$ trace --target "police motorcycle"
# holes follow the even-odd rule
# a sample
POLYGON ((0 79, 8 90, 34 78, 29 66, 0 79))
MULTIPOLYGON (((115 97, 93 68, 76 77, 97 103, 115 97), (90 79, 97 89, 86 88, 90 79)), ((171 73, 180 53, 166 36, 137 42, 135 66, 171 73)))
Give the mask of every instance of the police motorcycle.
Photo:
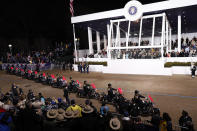
POLYGON ((46 79, 46 82, 47 84, 52 86, 52 85, 56 83, 56 79, 54 75, 52 74, 50 75, 48 75, 46 79))
POLYGON ((17 67, 15 69, 15 75, 20 76, 21 73, 21 69, 17 67))
POLYGON ((146 97, 145 100, 142 100, 138 102, 134 102, 136 101, 133 99, 132 100, 132 107, 130 111, 131 116, 132 114, 136 116, 140 115, 143 116, 149 116, 153 114, 155 108, 156 109, 153 104, 151 100, 146 97))
POLYGON ((20 68, 20 76, 23 77, 25 76, 25 72, 24 69, 20 68))
POLYGON ((9 64, 8 64, 6 68, 6 70, 8 74, 12 74, 12 73, 14 70, 14 66, 9 64))
POLYGON ((100 95, 97 91, 97 89, 92 87, 93 86, 90 86, 88 94, 88 98, 90 98, 99 100, 100 99, 100 95))
POLYGON ((32 70, 26 70, 25 73, 25 78, 30 80, 31 78, 32 80, 32 70))
POLYGON ((9 72, 10 74, 14 74, 15 72, 14 66, 11 65, 10 68, 9 72))
POLYGON ((81 98, 95 99, 99 100, 100 99, 100 95, 97 91, 97 89, 92 87, 90 84, 86 84, 85 87, 81 88, 78 88, 77 96, 81 98))
POLYGON ((71 81, 68 85, 68 91, 71 93, 77 93, 80 87, 79 83, 77 81, 71 80, 71 81))
POLYGON ((67 82, 64 76, 61 76, 57 78, 56 83, 53 84, 53 87, 57 88, 61 88, 61 89, 67 86, 67 82))
POLYGON ((38 80, 39 79, 39 75, 37 71, 33 71, 31 77, 32 80, 38 80))
POLYGON ((108 98, 106 93, 104 92, 103 91, 100 95, 100 101, 102 102, 106 102, 107 103, 108 102, 108 98))
POLYGON ((121 97, 123 96, 119 94, 118 90, 113 90, 113 97, 111 98, 110 96, 103 92, 101 94, 100 100, 101 102, 105 102, 109 104, 115 104, 119 101, 120 97, 121 97))
POLYGON ((38 80, 40 81, 38 82, 45 83, 47 79, 47 78, 45 73, 41 73, 39 76, 38 80))

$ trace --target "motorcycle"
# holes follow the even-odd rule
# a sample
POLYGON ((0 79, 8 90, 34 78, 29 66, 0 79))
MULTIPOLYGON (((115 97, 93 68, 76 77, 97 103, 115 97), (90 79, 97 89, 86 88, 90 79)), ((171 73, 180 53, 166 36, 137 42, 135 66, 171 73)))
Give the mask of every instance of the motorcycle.
POLYGON ((132 114, 134 114, 138 116, 139 115, 144 116, 148 116, 153 114, 154 113, 154 109, 155 109, 152 102, 146 98, 146 100, 141 100, 141 102, 139 103, 135 103, 133 99, 132 102, 133 100, 133 106, 130 112, 132 114))
POLYGON ((46 79, 46 74, 45 73, 41 73, 39 76, 39 82, 44 83, 46 82, 47 78, 46 79))
POLYGON ((120 98, 124 97, 123 96, 119 94, 120 93, 116 90, 114 90, 113 93, 113 97, 112 98, 108 95, 103 92, 101 94, 100 100, 101 102, 105 102, 111 104, 117 104, 119 102, 120 98))
POLYGON ((13 74, 15 73, 15 71, 14 66, 11 66, 10 68, 10 72, 8 73, 13 74))
POLYGON ((89 98, 95 99, 99 100, 100 99, 100 95, 97 91, 97 89, 95 89, 90 86, 87 96, 89 98))
POLYGON ((21 72, 21 69, 20 68, 16 68, 15 73, 17 76, 20 76, 21 72))
POLYGON ((20 76, 23 77, 25 76, 25 73, 24 69, 20 69, 20 76))
POLYGON ((69 84, 68 87, 68 91, 71 93, 77 93, 80 86, 79 85, 76 81, 72 80, 69 84))
POLYGON ((25 72, 25 76, 27 80, 28 78, 30 80, 32 77, 31 78, 32 74, 32 72, 33 71, 29 70, 25 72))
POLYGON ((40 77, 39 76, 37 71, 33 71, 31 77, 32 80, 36 80, 40 77))
POLYGON ((15 73, 14 74, 18 76, 20 76, 20 68, 16 67, 15 69, 15 73))
POLYGON ((52 85, 56 83, 56 79, 54 75, 52 74, 50 75, 48 75, 47 78, 46 83, 51 86, 54 86, 52 85))
POLYGON ((58 88, 63 88, 67 86, 67 82, 64 76, 63 77, 59 77, 58 76, 57 81, 58 82, 54 83, 53 87, 58 88))
POLYGON ((102 92, 100 96, 100 101, 103 102, 108 102, 108 97, 106 93, 104 92, 102 92))

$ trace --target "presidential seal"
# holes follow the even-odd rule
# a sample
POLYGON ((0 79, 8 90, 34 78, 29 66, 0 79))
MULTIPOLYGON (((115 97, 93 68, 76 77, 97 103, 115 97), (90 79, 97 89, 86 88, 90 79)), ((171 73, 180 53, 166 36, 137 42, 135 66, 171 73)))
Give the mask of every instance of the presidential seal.
POLYGON ((130 15, 135 15, 137 12, 137 8, 135 6, 131 6, 128 11, 130 15))
POLYGON ((135 21, 141 18, 143 13, 142 6, 142 4, 138 1, 131 1, 127 3, 124 8, 124 14, 125 18, 129 20, 130 21, 135 21))

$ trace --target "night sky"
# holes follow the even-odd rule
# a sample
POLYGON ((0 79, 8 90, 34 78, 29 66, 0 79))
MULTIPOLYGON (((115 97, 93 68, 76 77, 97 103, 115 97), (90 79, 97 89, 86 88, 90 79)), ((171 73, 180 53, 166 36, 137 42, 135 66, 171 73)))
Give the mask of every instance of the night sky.
MULTIPOLYGON (((49 39, 54 42, 55 41, 73 42, 72 27, 70 23, 70 17, 71 17, 69 9, 69 4, 70 0, 0 0, 0 39, 1 45, 5 45, 15 41, 18 39, 26 39, 25 44, 34 45, 35 43, 34 38, 44 38, 49 39)), ((129 0, 74 0, 74 4, 75 16, 104 11, 115 9, 123 8, 124 6, 129 0)), ((162 1, 160 0, 141 0, 142 4, 153 3, 151 2, 162 1)))

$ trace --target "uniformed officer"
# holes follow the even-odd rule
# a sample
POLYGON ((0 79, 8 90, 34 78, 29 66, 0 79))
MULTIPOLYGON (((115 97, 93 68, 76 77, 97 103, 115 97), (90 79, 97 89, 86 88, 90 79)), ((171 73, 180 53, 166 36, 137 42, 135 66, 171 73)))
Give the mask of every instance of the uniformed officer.
POLYGON ((86 70, 88 74, 89 72, 89 65, 90 64, 86 63, 86 70))
POLYGON ((191 62, 191 74, 193 79, 195 76, 196 67, 193 62, 192 64, 191 62))
POLYGON ((64 97, 65 97, 68 104, 70 105, 69 93, 68 88, 67 86, 66 86, 63 91, 64 91, 64 97))

